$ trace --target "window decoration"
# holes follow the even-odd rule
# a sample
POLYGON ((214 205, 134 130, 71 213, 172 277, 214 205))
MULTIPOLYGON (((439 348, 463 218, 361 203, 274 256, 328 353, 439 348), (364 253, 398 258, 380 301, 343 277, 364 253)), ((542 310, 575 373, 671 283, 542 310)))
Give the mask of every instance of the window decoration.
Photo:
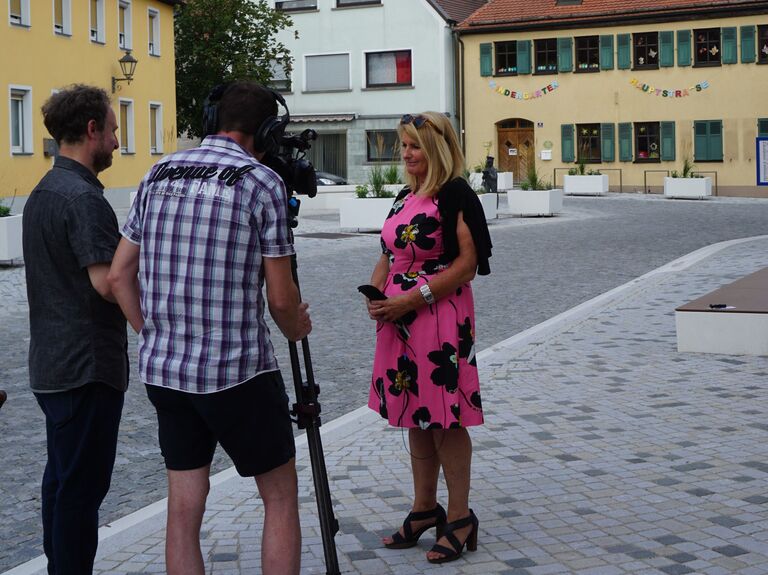
POLYGON ((707 89, 710 85, 708 81, 704 81, 684 88, 658 88, 651 84, 641 82, 634 77, 630 82, 631 85, 651 95, 667 98, 681 98, 690 96, 691 94, 695 94, 707 89))
POLYGON ((643 123, 635 123, 635 149, 637 162, 661 162, 659 151, 660 141, 660 126, 659 122, 647 122, 643 123))
POLYGON ((517 64, 517 41, 495 42, 495 75, 516 75, 518 71, 517 64))
POLYGON ((600 65, 600 41, 599 36, 588 36, 586 37, 578 37, 575 39, 576 61, 576 72, 597 71, 600 65))
POLYGON ((694 50, 695 65, 702 66, 719 66, 721 63, 721 33, 720 28, 704 29, 694 30, 694 37, 695 41, 694 50))
POLYGON ((763 64, 768 64, 768 25, 759 25, 757 29, 758 63, 763 64))
POLYGON ((556 38, 548 38, 550 39, 534 40, 535 52, 535 73, 540 74, 557 73, 558 55, 556 38))
POLYGON ((577 132, 577 162, 592 163, 601 163, 601 151, 600 124, 579 124, 576 126, 577 132))
POLYGON ((658 69, 658 57, 659 53, 658 32, 648 32, 646 33, 637 33, 633 35, 633 44, 634 52, 633 67, 636 69, 658 69))
POLYGON ((559 87, 558 81, 554 81, 538 90, 531 92, 524 92, 506 89, 502 86, 500 86, 494 81, 489 81, 489 87, 499 94, 503 96, 518 100, 528 100, 542 97, 549 94, 559 87))

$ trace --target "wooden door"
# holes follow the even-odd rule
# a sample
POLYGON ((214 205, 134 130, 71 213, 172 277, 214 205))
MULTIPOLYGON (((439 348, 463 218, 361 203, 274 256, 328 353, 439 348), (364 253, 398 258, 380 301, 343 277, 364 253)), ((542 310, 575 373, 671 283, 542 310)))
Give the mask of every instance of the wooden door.
POLYGON ((497 130, 498 152, 498 171, 513 172, 515 182, 525 178, 529 169, 535 162, 534 131, 532 122, 524 120, 507 120, 499 125, 497 130))

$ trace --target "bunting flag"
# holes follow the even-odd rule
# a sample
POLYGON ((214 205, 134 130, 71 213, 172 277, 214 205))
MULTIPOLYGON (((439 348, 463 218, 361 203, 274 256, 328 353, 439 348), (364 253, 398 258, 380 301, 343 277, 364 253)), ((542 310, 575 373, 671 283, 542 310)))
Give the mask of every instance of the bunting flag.
POLYGON ((499 94, 503 96, 518 100, 528 100, 542 97, 550 93, 559 87, 558 81, 554 81, 541 89, 530 92, 525 92, 510 90, 498 85, 495 81, 489 81, 489 87, 499 94))
POLYGON ((652 85, 640 82, 638 79, 634 78, 630 82, 630 84, 650 95, 654 95, 658 97, 671 98, 682 98, 703 91, 709 87, 708 81, 704 81, 688 87, 686 88, 668 89, 662 88, 657 88, 652 85))

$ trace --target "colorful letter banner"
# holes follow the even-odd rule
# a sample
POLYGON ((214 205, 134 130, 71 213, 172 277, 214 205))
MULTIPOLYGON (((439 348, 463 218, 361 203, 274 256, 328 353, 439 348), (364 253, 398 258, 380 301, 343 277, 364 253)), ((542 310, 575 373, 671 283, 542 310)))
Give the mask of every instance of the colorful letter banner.
POLYGON ((503 96, 518 100, 527 100, 539 98, 550 93, 559 87, 558 81, 554 81, 548 85, 538 90, 531 92, 523 92, 506 89, 492 80, 489 83, 489 87, 499 94, 503 96))
POLYGON ((710 87, 707 80, 685 88, 671 89, 657 88, 649 84, 642 83, 634 77, 630 82, 630 84, 650 95, 654 95, 658 97, 671 98, 679 98, 686 97, 694 93, 700 92, 710 87))

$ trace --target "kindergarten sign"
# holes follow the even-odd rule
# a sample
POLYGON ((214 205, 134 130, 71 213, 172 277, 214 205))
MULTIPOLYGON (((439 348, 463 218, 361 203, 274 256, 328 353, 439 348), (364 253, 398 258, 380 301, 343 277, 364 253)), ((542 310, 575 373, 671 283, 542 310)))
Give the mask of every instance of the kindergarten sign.
POLYGON ((523 92, 506 89, 492 80, 489 83, 489 87, 499 94, 506 97, 519 100, 528 100, 542 97, 550 93, 559 87, 559 86, 556 80, 541 89, 530 92, 523 92))
POLYGON ((634 77, 630 82, 630 84, 647 93, 658 97, 671 98, 679 98, 686 97, 694 93, 701 92, 709 87, 708 80, 686 88, 671 89, 657 88, 651 85, 641 82, 634 77))

